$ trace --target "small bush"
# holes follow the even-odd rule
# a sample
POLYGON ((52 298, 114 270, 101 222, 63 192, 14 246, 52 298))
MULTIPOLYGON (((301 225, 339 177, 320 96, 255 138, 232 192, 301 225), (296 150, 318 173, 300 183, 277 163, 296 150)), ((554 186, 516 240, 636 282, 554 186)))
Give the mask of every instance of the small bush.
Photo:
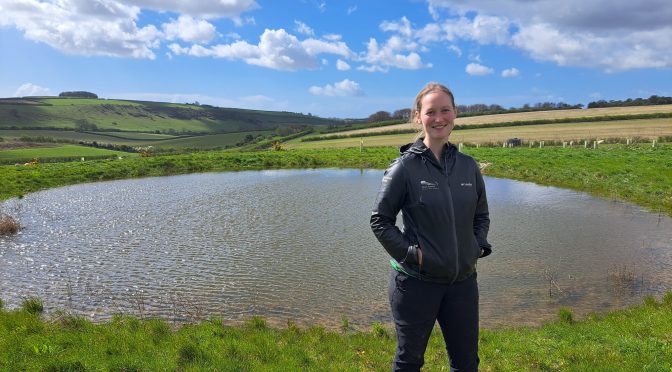
POLYGON ((4 301, 3 303, 2 299, 0 299, 0 309, 3 309, 4 305, 4 301))
POLYGON ((24 299, 21 306, 23 310, 31 314, 39 314, 43 312, 44 311, 44 307, 43 302, 42 300, 36 297, 29 297, 31 298, 24 299))
POLYGON ((562 323, 570 324, 573 323, 573 315, 571 309, 563 307, 559 309, 558 314, 559 318, 562 323))

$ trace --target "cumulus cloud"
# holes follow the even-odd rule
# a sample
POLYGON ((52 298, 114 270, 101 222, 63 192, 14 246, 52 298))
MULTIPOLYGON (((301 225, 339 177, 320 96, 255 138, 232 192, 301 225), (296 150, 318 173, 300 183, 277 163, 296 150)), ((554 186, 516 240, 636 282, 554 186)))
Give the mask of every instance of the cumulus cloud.
POLYGON ((34 96, 45 95, 49 93, 50 89, 37 85, 30 83, 25 83, 20 86, 15 92, 13 96, 16 97, 34 96))
POLYGON ((430 67, 433 65, 423 63, 420 55, 414 51, 420 47, 417 43, 409 39, 394 35, 381 46, 375 38, 370 38, 367 47, 367 52, 360 57, 361 60, 368 64, 357 69, 371 72, 378 71, 388 71, 390 67, 405 69, 411 69, 411 70, 430 67))
POLYGON ((536 60, 553 62, 562 66, 578 66, 598 68, 609 71, 643 68, 672 68, 672 26, 669 21, 672 17, 672 9, 666 0, 647 0, 636 2, 625 0, 597 0, 589 2, 582 0, 568 0, 560 3, 549 0, 505 0, 499 1, 479 0, 427 0, 429 11, 445 31, 444 37, 449 40, 466 39, 482 44, 508 45, 523 51, 536 60), (448 18, 441 23, 441 9, 447 10, 448 18))
POLYGON ((336 63, 336 66, 339 71, 347 71, 351 69, 351 66, 346 62, 340 59, 338 59, 336 63))
POLYGON ((14 27, 22 32, 27 39, 46 44, 65 53, 81 55, 97 55, 154 59, 156 50, 164 39, 180 39, 191 42, 208 42, 215 34, 214 26, 202 18, 238 18, 242 13, 258 7, 254 0, 189 1, 169 0, 3 0, 0 6, 0 26, 14 27), (163 31, 155 25, 150 24, 138 26, 138 17, 143 10, 164 11, 176 12, 180 15, 177 20, 163 25, 163 31))
POLYGON ((514 67, 512 68, 503 70, 501 74, 501 76, 505 78, 512 77, 516 77, 520 75, 520 71, 516 68, 514 67))
POLYGON ((163 29, 166 39, 170 40, 179 39, 190 42, 196 42, 207 43, 216 35, 216 29, 212 24, 204 20, 197 20, 189 16, 182 15, 177 20, 173 20, 172 22, 163 24, 163 29))
POLYGON ((229 44, 222 44, 206 47, 195 45, 188 47, 183 47, 177 44, 169 45, 170 50, 176 55, 189 55, 199 57, 208 57, 223 58, 233 60, 242 60, 249 64, 280 70, 289 70, 308 69, 317 67, 320 63, 317 56, 321 54, 333 54, 348 57, 353 54, 345 43, 314 39, 308 39, 301 41, 295 36, 288 33, 283 29, 275 30, 266 29, 260 37, 258 45, 251 44, 245 41, 239 41, 229 44))
POLYGON ((314 95, 331 96, 360 96, 364 94, 357 82, 348 79, 344 79, 343 81, 332 84, 328 84, 323 87, 316 86, 312 86, 309 88, 309 92, 314 95))
POLYGON ((476 63, 471 63, 466 66, 465 71, 470 75, 481 76, 491 74, 495 71, 493 69, 483 65, 476 63))

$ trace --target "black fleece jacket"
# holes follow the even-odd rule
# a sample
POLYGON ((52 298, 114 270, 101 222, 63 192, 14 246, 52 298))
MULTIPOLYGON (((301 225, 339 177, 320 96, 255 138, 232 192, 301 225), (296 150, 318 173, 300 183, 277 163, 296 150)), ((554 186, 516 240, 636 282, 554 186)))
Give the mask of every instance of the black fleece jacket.
POLYGON ((484 182, 477 163, 471 156, 460 153, 454 145, 446 144, 443 149, 440 163, 420 139, 415 142, 401 147, 401 156, 395 160, 385 172, 380 190, 373 208, 370 224, 375 235, 391 257, 399 263, 403 271, 419 279, 436 282, 449 283, 464 280, 475 272, 477 259, 491 254, 491 245, 486 241, 490 222, 484 182), (396 225, 396 217, 400 210, 403 216, 403 233, 396 225), (418 265, 417 254, 418 246, 423 254, 423 266, 418 265))

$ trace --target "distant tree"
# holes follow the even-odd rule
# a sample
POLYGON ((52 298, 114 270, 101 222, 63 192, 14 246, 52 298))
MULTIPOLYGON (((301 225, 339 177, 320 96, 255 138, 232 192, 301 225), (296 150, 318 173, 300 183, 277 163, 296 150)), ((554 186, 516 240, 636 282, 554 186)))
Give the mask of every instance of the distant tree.
POLYGON ((73 91, 69 92, 60 92, 59 97, 81 98, 91 98, 96 99, 99 97, 95 94, 90 92, 82 91, 73 91))
POLYGON ((75 130, 80 132, 89 131, 94 131, 98 130, 98 128, 96 124, 90 122, 86 119, 79 119, 75 121, 75 130))
POLYGON ((369 116, 367 121, 370 122, 377 122, 389 120, 392 118, 389 112, 385 111, 379 111, 369 116))
POLYGON ((405 119, 405 120, 409 119, 411 114, 411 110, 409 109, 401 109, 394 111, 394 112, 392 116, 393 119, 405 119))

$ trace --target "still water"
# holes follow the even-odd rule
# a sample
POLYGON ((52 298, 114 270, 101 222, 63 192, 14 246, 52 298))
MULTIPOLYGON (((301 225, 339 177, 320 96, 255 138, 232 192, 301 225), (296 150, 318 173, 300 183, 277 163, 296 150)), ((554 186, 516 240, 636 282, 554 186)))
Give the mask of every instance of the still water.
MULTIPOLYGON (((22 299, 35 295, 43 299, 48 311, 59 309, 101 321, 117 313, 164 318, 173 321, 196 320, 216 316, 234 323, 254 315, 262 315, 279 325, 291 320, 299 324, 337 326, 345 316, 353 325, 368 326, 372 321, 390 321, 386 292, 389 268, 388 257, 371 232, 367 221, 383 172, 379 170, 345 170, 324 169, 212 173, 82 184, 29 194, 22 201, 10 200, 1 205, 5 211, 19 217, 24 228, 18 236, 0 238, 0 296, 8 308, 18 307, 22 299)), ((492 224, 489 238, 494 254, 478 262, 482 326, 535 325, 554 318, 560 306, 571 307, 578 316, 639 303, 645 295, 660 296, 672 288, 672 220, 633 205, 594 198, 582 193, 515 181, 486 177, 492 224)))

